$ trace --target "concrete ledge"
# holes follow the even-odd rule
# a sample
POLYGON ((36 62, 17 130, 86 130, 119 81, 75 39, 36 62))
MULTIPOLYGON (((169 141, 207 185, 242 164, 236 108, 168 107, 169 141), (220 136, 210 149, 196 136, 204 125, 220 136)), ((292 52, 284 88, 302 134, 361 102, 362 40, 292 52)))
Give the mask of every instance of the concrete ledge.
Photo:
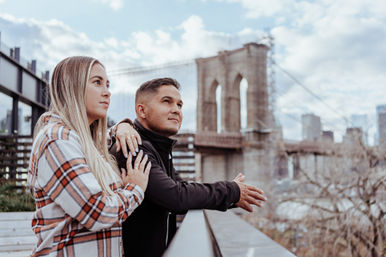
POLYGON ((195 257, 199 256, 204 257, 213 257, 217 256, 214 254, 211 236, 202 210, 191 210, 185 217, 181 225, 172 241, 169 246, 167 250, 163 256, 166 257, 195 257))
POLYGON ((194 257, 198 256, 203 257, 263 257, 296 257, 292 253, 277 243, 248 223, 243 220, 231 211, 224 212, 205 210, 189 211, 182 223, 173 240, 163 257, 179 257, 181 256, 194 257))
POLYGON ((223 257, 242 257, 294 257, 296 256, 248 223, 239 217, 231 211, 224 212, 205 210, 205 213, 207 217, 213 233, 220 250, 223 257))

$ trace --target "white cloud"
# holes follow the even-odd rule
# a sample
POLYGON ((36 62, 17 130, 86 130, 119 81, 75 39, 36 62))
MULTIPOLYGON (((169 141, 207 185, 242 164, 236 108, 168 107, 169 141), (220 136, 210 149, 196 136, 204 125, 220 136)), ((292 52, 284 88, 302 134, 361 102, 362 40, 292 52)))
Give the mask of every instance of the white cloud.
POLYGON ((16 18, 10 15, 0 14, 0 25, 2 29, 2 40, 11 44, 21 46, 22 56, 33 59, 37 59, 41 67, 47 68, 51 69, 56 63, 67 56, 76 55, 86 55, 93 56, 107 63, 107 66, 117 67, 121 65, 127 66, 134 63, 135 58, 139 58, 135 50, 126 48, 128 42, 123 42, 113 38, 107 38, 103 41, 99 42, 91 39, 84 33, 75 31, 61 21, 56 20, 42 21, 38 21, 34 19, 22 19, 16 18))
POLYGON ((116 11, 122 8, 124 4, 124 1, 122 0, 102 0, 100 1, 104 4, 108 4, 110 8, 111 8, 116 11))
POLYGON ((182 60, 193 59, 199 57, 204 57, 216 54, 218 51, 238 47, 247 42, 252 38, 256 41, 257 35, 262 34, 260 31, 250 29, 241 31, 236 37, 226 33, 210 31, 206 30, 202 18, 196 15, 192 15, 171 31, 157 30, 153 33, 141 31, 133 33, 128 41, 131 48, 137 49, 141 56, 143 65, 151 65, 182 60), (177 38, 170 35, 174 32, 178 32, 181 35, 177 38))
POLYGON ((6 1, 4 0, 0 0, 0 4, 4 3, 6 1))
POLYGON ((247 18, 251 18, 268 17, 281 13, 285 12, 294 4, 294 0, 257 0, 259 1, 253 0, 227 0, 228 2, 233 3, 240 3, 247 11, 246 16, 247 18))

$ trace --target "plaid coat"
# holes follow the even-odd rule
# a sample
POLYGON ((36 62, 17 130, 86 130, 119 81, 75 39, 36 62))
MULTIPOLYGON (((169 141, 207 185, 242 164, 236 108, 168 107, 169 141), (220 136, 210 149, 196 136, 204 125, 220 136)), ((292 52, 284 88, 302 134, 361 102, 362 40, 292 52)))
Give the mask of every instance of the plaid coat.
POLYGON ((45 114, 45 126, 36 137, 33 144, 28 175, 28 184, 32 188, 36 204, 36 211, 33 216, 32 227, 38 239, 37 245, 30 256, 123 256, 121 238, 121 224, 143 200, 144 192, 139 186, 132 184, 122 185, 112 180, 110 184, 116 195, 110 196, 103 192, 99 184, 87 165, 78 136, 61 121, 60 117, 52 114, 45 114))

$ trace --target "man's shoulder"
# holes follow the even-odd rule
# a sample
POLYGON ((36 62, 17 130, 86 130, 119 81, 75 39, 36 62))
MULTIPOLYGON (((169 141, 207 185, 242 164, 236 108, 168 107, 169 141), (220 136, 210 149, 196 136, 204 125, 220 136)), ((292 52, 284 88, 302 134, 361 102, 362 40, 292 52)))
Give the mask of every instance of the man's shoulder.
POLYGON ((157 150, 156 149, 150 141, 145 139, 142 139, 142 144, 139 146, 141 150, 142 150, 146 153, 157 153, 157 150))

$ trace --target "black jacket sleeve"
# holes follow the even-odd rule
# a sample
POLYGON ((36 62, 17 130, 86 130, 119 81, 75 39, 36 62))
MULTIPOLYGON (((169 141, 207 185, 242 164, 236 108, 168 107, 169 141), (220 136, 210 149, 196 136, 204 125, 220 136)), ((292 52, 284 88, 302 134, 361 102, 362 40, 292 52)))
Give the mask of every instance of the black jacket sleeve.
MULTIPOLYGON (((240 190, 238 185, 234 182, 223 181, 214 183, 189 183, 181 180, 179 176, 174 179, 168 176, 166 171, 161 161, 150 144, 144 144, 140 147, 147 155, 152 164, 152 167, 150 172, 148 185, 145 194, 145 199, 149 200, 171 212, 182 213, 190 209, 212 209, 224 211, 231 207, 232 204, 238 202, 240 195, 240 190)), ((125 168, 126 160, 121 152, 116 155, 119 166, 125 168)))

